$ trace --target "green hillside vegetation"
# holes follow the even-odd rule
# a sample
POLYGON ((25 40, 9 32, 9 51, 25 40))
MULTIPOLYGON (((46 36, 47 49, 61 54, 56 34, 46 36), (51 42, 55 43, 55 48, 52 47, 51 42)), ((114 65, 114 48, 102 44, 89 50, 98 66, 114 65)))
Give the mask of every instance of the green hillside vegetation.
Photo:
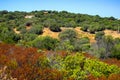
MULTIPOLYGON (((48 79, 49 80, 111 80, 115 79, 116 80, 120 80, 120 68, 119 64, 120 58, 120 38, 113 37, 112 35, 106 35, 104 30, 109 30, 116 31, 117 34, 120 34, 119 32, 120 26, 120 20, 117 19, 113 17, 101 17, 97 15, 92 16, 87 14, 78 14, 72 13, 65 11, 52 11, 48 10, 48 11, 43 10, 41 11, 23 12, 17 11, 11 12, 4 10, 0 12, 0 76, 4 76, 3 73, 9 78, 16 78, 19 80, 40 80, 38 79, 44 80, 48 79), (52 37, 48 36, 44 36, 44 29, 45 29, 49 30, 55 34, 57 34, 57 38, 52 37), (118 64, 110 65, 100 61, 108 60, 112 60, 116 60, 118 64), (91 40, 89 35, 85 36, 84 37, 84 33, 89 34, 93 36, 92 38, 95 38, 93 42, 91 40), (85 56, 87 53, 93 57, 92 59, 85 56), (78 32, 82 30, 82 34, 78 32), (4 70, 7 69, 6 71, 4 70)), ((52 34, 47 33, 50 35, 52 34)))
POLYGON ((17 45, 29 47, 35 47, 40 49, 57 50, 63 50, 79 52, 87 52, 96 56, 100 58, 103 58, 114 57, 118 59, 120 59, 119 56, 120 55, 119 50, 118 48, 120 44, 120 40, 119 39, 115 39, 109 36, 101 35, 101 31, 107 29, 119 31, 120 25, 120 21, 116 19, 113 17, 101 17, 97 15, 93 16, 85 14, 78 14, 70 13, 66 11, 60 11, 62 12, 54 11, 42 11, 22 12, 17 11, 13 12, 9 12, 5 10, 4 11, 0 11, 0 41, 2 42, 9 43, 13 43, 17 45), (94 44, 90 44, 90 42, 89 38, 85 37, 76 37, 80 35, 73 30, 68 30, 70 29, 61 32, 61 27, 67 27, 72 28, 77 27, 81 27, 81 30, 94 34, 96 34, 96 41, 94 44), (60 32, 60 34, 58 36, 59 40, 51 38, 52 37, 44 37, 40 36, 43 32, 44 27, 46 27, 50 29, 51 31, 56 32, 60 32), (20 32, 19 33, 19 34, 14 32, 14 28, 15 29, 20 32))

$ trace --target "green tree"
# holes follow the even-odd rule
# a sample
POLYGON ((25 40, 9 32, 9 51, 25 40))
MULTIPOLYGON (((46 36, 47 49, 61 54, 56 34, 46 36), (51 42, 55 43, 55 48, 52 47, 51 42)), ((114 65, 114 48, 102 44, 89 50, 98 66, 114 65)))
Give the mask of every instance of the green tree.
POLYGON ((84 51, 88 51, 90 47, 90 43, 89 38, 85 37, 83 38, 82 38, 75 40, 73 45, 74 47, 74 51, 79 51, 80 52, 84 51))
POLYGON ((49 28, 51 31, 56 32, 60 32, 61 31, 60 27, 56 24, 52 24, 49 28))
POLYGON ((28 32, 29 33, 34 34, 38 34, 38 35, 43 33, 43 26, 39 25, 36 25, 32 27, 28 32))
POLYGON ((110 57, 120 59, 120 44, 116 44, 112 49, 112 55, 111 53, 110 57))
POLYGON ((6 28, 5 27, 2 31, 1 33, 0 31, 0 40, 7 43, 17 43, 18 41, 19 39, 20 41, 20 37, 17 33, 16 35, 13 31, 10 31, 6 28))
POLYGON ((85 25, 80 29, 86 32, 88 30, 89 26, 87 25, 85 25))
POLYGON ((60 41, 61 40, 63 41, 68 40, 73 41, 77 36, 77 34, 74 30, 68 29, 64 31, 59 34, 60 41))
POLYGON ((27 34, 23 34, 22 36, 22 40, 24 40, 26 42, 33 41, 36 37, 37 39, 37 35, 35 34, 25 33, 27 34))
POLYGON ((34 41, 33 39, 32 45, 35 47, 42 49, 54 50, 56 47, 59 41, 58 40, 48 36, 44 37, 42 37, 36 38, 34 41))

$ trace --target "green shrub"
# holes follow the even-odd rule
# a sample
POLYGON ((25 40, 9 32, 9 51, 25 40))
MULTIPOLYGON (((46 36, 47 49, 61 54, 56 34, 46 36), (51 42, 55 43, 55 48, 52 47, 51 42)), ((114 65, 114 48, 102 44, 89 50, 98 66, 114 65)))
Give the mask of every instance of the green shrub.
POLYGON ((81 30, 85 31, 85 33, 88 29, 89 27, 90 26, 86 25, 82 27, 81 30))
POLYGON ((84 51, 88 51, 90 47, 90 43, 89 38, 85 37, 78 39, 75 40, 73 45, 74 47, 74 51, 79 51, 80 52, 84 51))
POLYGON ((23 35, 22 36, 22 40, 26 41, 27 42, 32 41, 38 36, 35 34, 28 33, 30 34, 27 33, 23 35))
POLYGON ((64 76, 65 79, 72 78, 74 78, 76 80, 86 80, 88 75, 92 75, 96 77, 100 77, 104 75, 105 76, 107 77, 112 74, 120 74, 120 68, 118 66, 114 65, 109 65, 105 63, 95 59, 90 59, 86 58, 81 54, 83 53, 75 53, 77 54, 68 55, 62 60, 61 64, 62 68, 60 69, 66 73, 64 76))
POLYGON ((68 29, 62 32, 58 35, 60 39, 60 40, 64 41, 65 40, 70 40, 71 41, 77 37, 77 34, 74 30, 68 29))
POLYGON ((59 26, 54 24, 55 25, 51 25, 49 28, 51 31, 56 32, 60 32, 61 30, 59 26))
POLYGON ((110 57, 120 59, 120 44, 117 44, 113 47, 112 52, 112 53, 110 57))
POLYGON ((58 40, 48 36, 44 37, 39 37, 37 38, 32 42, 33 46, 41 49, 54 50, 56 47, 59 41, 58 40))
POLYGON ((29 33, 34 34, 38 34, 38 35, 43 33, 43 26, 39 25, 36 25, 32 27, 28 32, 29 33))

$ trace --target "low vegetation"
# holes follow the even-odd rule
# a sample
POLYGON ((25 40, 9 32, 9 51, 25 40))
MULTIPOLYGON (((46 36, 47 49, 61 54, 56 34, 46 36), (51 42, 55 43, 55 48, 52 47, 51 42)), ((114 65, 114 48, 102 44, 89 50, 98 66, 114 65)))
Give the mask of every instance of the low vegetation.
POLYGON ((5 79, 7 78, 12 80, 16 79, 21 80, 40 80, 38 79, 45 80, 120 80, 120 38, 115 35, 119 36, 120 20, 118 20, 113 17, 101 17, 97 15, 93 16, 85 14, 78 14, 70 13, 66 11, 43 11, 21 12, 17 11, 13 12, 9 12, 5 10, 1 11, 0 12, 0 79, 5 79), (106 34, 106 31, 111 31, 117 35, 112 34, 110 35, 106 34), (26 14, 27 16, 32 15, 32 17, 30 18, 25 18, 26 14), (53 34, 57 34, 55 35, 53 37, 53 34))
MULTIPOLYGON (((26 79, 27 80, 40 79, 45 80, 43 79, 58 80, 63 80, 70 79, 74 80, 75 79, 86 80, 86 79, 90 80, 94 79, 95 80, 99 79, 106 80, 106 79, 110 80, 116 78, 119 80, 120 78, 119 73, 120 75, 120 69, 118 66, 114 65, 109 65, 97 59, 91 59, 84 56, 83 53, 74 53, 58 51, 57 52, 51 51, 39 50, 35 48, 29 48, 21 47, 13 45, 7 44, 0 44, 0 67, 3 68, 6 66, 5 74, 1 74, 5 72, 0 73, 0 75, 6 76, 10 75, 12 79, 22 80, 26 79)), ((118 63, 118 60, 117 61, 118 63)))

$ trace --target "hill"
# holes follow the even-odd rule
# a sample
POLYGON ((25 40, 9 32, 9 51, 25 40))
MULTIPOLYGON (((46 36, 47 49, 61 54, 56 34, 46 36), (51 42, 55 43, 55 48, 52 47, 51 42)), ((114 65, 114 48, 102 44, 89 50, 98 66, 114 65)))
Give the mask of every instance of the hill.
POLYGON ((48 10, 48 11, 43 10, 43 11, 21 12, 17 11, 13 12, 9 12, 5 10, 4 11, 0 11, 0 79, 5 78, 12 78, 10 79, 16 78, 19 80, 40 80, 38 79, 45 80, 86 80, 115 80, 120 79, 120 43, 120 36, 119 31, 120 25, 120 20, 117 19, 113 17, 101 17, 98 15, 93 16, 86 14, 80 14, 70 13, 66 11, 52 11, 48 10))

